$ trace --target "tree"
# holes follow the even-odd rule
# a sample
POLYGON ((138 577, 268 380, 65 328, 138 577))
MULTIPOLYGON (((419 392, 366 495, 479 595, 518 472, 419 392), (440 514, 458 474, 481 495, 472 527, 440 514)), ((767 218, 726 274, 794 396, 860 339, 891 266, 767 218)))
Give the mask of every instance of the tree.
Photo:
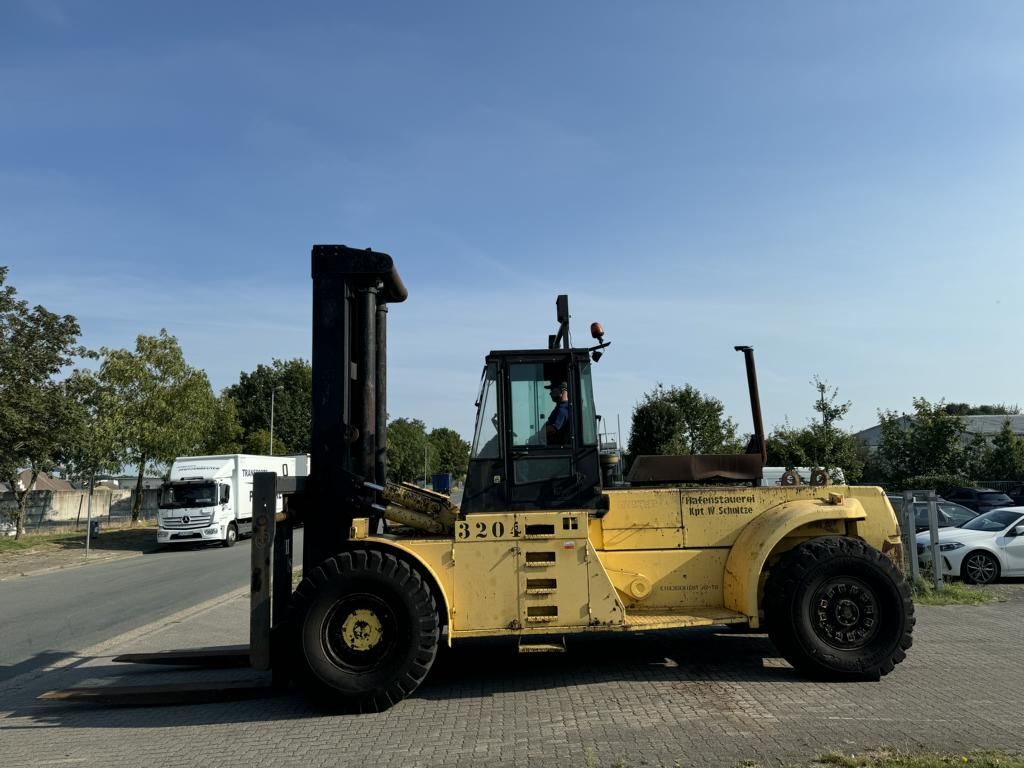
POLYGON ((979 478, 987 475, 993 448, 982 434, 975 434, 969 443, 963 447, 960 462, 961 468, 957 475, 962 475, 966 478, 979 478))
POLYGON ((14 286, 4 285, 8 268, 0 266, 0 437, 0 474, 10 485, 16 497, 17 507, 14 515, 18 539, 23 533, 28 494, 33 490, 39 473, 55 467, 69 434, 77 432, 72 426, 77 415, 70 402, 65 386, 54 377, 75 358, 88 353, 77 343, 80 329, 76 319, 69 315, 58 315, 38 305, 30 309, 27 302, 18 298, 14 286), (26 466, 30 469, 30 480, 24 487, 19 484, 19 471, 26 466))
MULTIPOLYGON (((1017 480, 1024 479, 1024 440, 1016 435, 1013 430, 1009 418, 1003 424, 1000 430, 992 440, 991 447, 987 455, 984 470, 984 475, 992 479, 1007 480, 1017 480)), ((970 475, 976 478, 982 476, 982 472, 970 475)), ((984 442, 984 438, 979 435, 980 439, 984 442)))
POLYGON ((812 465, 814 463, 808 456, 809 429, 799 429, 792 427, 787 423, 783 426, 777 426, 766 439, 767 449, 767 464, 771 466, 792 468, 812 465))
MULTIPOLYGON (((263 455, 269 455, 270 451, 270 433, 268 429, 260 429, 243 435, 241 452, 246 454, 263 455)), ((282 443, 275 435, 275 441, 274 448, 275 454, 279 454, 284 455, 294 453, 287 445, 282 443)))
POLYGON ((76 431, 70 438, 62 455, 65 472, 68 477, 88 484, 91 494, 96 475, 102 472, 116 472, 122 467, 125 456, 119 438, 113 404, 114 393, 102 384, 94 372, 87 370, 75 370, 66 382, 67 393, 77 416, 72 423, 76 431))
POLYGON ((105 348, 100 351, 103 359, 98 375, 100 382, 111 394, 111 418, 115 420, 113 428, 123 445, 127 461, 138 468, 136 492, 132 507, 132 523, 137 523, 142 501, 143 478, 147 469, 155 471, 169 463, 177 456, 199 453, 207 439, 215 419, 216 404, 206 374, 188 365, 175 338, 162 329, 157 337, 141 335, 137 337, 135 351, 105 348))
MULTIPOLYGON (((263 447, 264 441, 260 434, 265 430, 269 436, 271 417, 271 394, 274 393, 274 453, 309 453, 311 444, 312 372, 310 362, 297 358, 290 360, 273 359, 271 366, 261 364, 252 372, 242 372, 238 383, 227 388, 224 394, 235 402, 237 417, 243 432, 242 443, 249 447, 263 447)), ((269 453, 269 439, 261 452, 269 453)))
POLYGON ((974 406, 967 403, 948 403, 943 406, 943 410, 950 415, 962 416, 975 415, 1020 415, 1020 409, 1017 405, 997 404, 985 404, 974 406))
POLYGON ((455 478, 460 479, 465 476, 468 466, 470 446, 456 431, 445 427, 440 427, 432 430, 428 436, 430 448, 436 457, 435 464, 435 471, 451 473, 455 478))
POLYGON ((804 429, 796 429, 789 426, 777 427, 767 440, 769 465, 791 468, 799 466, 823 467, 833 473, 837 468, 841 469, 847 482, 858 482, 863 474, 866 451, 853 435, 841 429, 838 424, 845 417, 852 405, 849 401, 837 402, 839 390, 815 374, 811 382, 817 394, 812 407, 818 415, 817 419, 811 420, 804 429))
POLYGON ((410 482, 423 479, 424 474, 432 473, 437 457, 437 452, 431 450, 424 422, 417 419, 397 418, 389 423, 387 434, 387 462, 389 479, 395 482, 410 482))
POLYGON ((716 398, 703 394, 690 385, 665 387, 659 382, 652 391, 644 394, 642 400, 634 407, 628 453, 632 455, 673 455, 735 453, 742 450, 735 422, 724 414, 724 405, 716 398))
POLYGON ((239 421, 236 402, 225 393, 220 397, 215 399, 211 427, 204 445, 203 452, 211 455, 222 454, 230 454, 242 452, 243 429, 239 421))
POLYGON ((808 454, 813 465, 822 467, 832 472, 837 468, 842 469, 847 482, 855 482, 860 479, 864 463, 862 450, 854 437, 837 426, 845 417, 852 405, 851 401, 837 402, 838 388, 832 387, 816 374, 811 382, 815 389, 817 396, 813 407, 818 414, 818 421, 809 425, 810 439, 808 454))
POLYGON ((964 474, 965 451, 962 438, 966 428, 960 417, 946 412, 943 401, 933 404, 921 396, 913 399, 914 414, 910 416, 889 410, 879 412, 881 432, 876 458, 883 480, 896 483, 904 483, 911 478, 922 476, 959 476, 964 474))

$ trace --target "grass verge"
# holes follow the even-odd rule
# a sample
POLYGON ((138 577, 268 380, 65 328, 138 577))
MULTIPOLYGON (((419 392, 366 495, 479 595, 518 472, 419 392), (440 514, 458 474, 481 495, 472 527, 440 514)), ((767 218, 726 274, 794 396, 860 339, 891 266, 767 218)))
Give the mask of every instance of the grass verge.
POLYGON ((946 581, 941 590, 936 590, 932 581, 919 577, 913 584, 913 595, 915 603, 922 605, 975 605, 987 603, 998 599, 998 595, 985 587, 967 585, 958 581, 946 581))
POLYGON ((955 766, 971 766, 971 768, 1024 768, 1024 756, 1000 751, 976 751, 960 754, 936 753, 909 753, 884 749, 857 755, 849 755, 834 753, 819 756, 810 765, 814 768, 821 766, 835 766, 839 768, 951 768, 955 766))
MULTIPOLYGON (((63 550, 85 550, 85 531, 73 532, 64 531, 44 534, 25 534, 19 539, 6 536, 0 538, 0 556, 13 553, 52 552, 63 550)), ((138 526, 133 528, 129 527, 117 528, 104 527, 99 537, 93 538, 90 544, 91 548, 100 551, 146 550, 155 548, 156 529, 152 526, 138 526)))

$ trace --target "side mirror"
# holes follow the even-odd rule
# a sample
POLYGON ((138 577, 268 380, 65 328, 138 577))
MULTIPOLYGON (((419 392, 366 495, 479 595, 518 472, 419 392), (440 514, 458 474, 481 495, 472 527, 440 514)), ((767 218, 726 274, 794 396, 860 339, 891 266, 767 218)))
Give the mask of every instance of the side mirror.
POLYGON ((1024 536, 1024 524, 1015 526, 1013 531, 1014 535, 1019 536, 1024 536))
POLYGON ((221 486, 221 503, 228 503, 230 499, 230 487, 225 485, 226 486, 221 486))

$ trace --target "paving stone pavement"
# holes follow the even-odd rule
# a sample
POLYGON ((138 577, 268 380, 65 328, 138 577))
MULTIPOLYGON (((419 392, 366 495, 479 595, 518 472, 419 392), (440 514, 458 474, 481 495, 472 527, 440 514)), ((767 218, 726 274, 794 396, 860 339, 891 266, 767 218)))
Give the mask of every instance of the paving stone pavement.
MULTIPOLYGON (((4 767, 63 766, 531 766, 731 766, 748 759, 768 765, 807 760, 825 751, 855 752, 886 746, 915 750, 1024 749, 1024 670, 1018 650, 1024 635, 1024 584, 1012 585, 1007 602, 979 606, 919 607, 915 642, 907 661, 879 683, 827 684, 804 681, 778 657, 766 637, 704 630, 571 640, 568 655, 518 655, 510 642, 476 641, 446 658, 415 696, 381 715, 333 716, 309 708, 297 694, 245 702, 159 708, 120 709, 38 702, 34 697, 44 690, 78 684, 126 684, 183 680, 181 671, 112 665, 105 655, 0 687, 0 762, 4 767)), ((247 599, 237 597, 133 640, 122 652, 246 642, 247 599)), ((228 679, 229 672, 207 672, 207 679, 228 679)))

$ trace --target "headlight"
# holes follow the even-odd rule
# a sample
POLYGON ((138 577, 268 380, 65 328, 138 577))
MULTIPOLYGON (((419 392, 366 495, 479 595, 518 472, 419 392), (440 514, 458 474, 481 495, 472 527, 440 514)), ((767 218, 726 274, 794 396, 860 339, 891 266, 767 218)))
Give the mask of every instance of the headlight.
POLYGON ((948 543, 942 543, 939 547, 940 551, 950 551, 958 549, 964 546, 961 542, 950 542, 948 543))

